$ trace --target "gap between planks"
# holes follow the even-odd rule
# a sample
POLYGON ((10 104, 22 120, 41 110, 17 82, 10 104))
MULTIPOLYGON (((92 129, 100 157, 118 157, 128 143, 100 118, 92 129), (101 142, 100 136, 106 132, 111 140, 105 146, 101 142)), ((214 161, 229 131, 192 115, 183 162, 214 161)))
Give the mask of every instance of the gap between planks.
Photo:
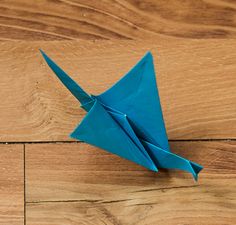
MULTIPOLYGON (((85 143, 81 141, 43 141, 23 142, 25 141, 18 142, 14 142, 8 141, 10 142, 0 142, 0 144, 18 144, 24 144, 22 145, 29 144, 60 144, 64 144, 69 143, 67 144, 74 143, 85 143)), ((172 142, 209 142, 220 141, 224 142, 231 141, 236 141, 236 138, 231 138, 227 139, 176 139, 174 140, 170 139, 167 141, 172 142)))
POLYGON ((27 205, 26 198, 26 164, 25 149, 25 144, 23 144, 23 165, 24 163, 23 167, 24 171, 23 173, 24 181, 24 225, 26 225, 26 203, 27 205))

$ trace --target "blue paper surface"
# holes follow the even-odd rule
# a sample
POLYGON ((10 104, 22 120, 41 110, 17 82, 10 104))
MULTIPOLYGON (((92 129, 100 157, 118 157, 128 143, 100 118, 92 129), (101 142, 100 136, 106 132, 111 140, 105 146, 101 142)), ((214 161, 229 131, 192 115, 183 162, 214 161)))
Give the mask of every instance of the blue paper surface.
POLYGON ((120 156, 136 163, 153 171, 158 171, 158 168, 177 169, 183 170, 191 173, 196 181, 198 177, 198 173, 202 170, 202 166, 196 163, 190 161, 170 152, 168 141, 157 87, 152 54, 148 52, 129 72, 109 89, 100 95, 96 96, 88 94, 42 51, 40 50, 44 58, 49 66, 61 81, 75 97, 79 100, 82 108, 88 112, 86 116, 70 135, 71 137, 101 148, 107 151, 120 156))

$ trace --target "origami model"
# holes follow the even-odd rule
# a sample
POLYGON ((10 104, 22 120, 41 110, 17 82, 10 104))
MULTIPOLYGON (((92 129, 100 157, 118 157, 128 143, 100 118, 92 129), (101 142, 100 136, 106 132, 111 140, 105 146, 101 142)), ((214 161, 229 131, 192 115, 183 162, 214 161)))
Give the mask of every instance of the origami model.
POLYGON ((44 52, 40 50, 44 58, 49 66, 61 81, 81 104, 81 107, 88 112, 86 116, 70 135, 71 137, 101 148, 107 151, 125 158, 154 171, 158 171, 158 168, 179 169, 190 172, 196 180, 203 167, 200 165, 183 158, 175 154, 171 153, 169 146, 158 93, 152 56, 150 51, 120 80, 109 89, 103 93, 97 96, 87 94, 83 89, 49 58, 44 52))

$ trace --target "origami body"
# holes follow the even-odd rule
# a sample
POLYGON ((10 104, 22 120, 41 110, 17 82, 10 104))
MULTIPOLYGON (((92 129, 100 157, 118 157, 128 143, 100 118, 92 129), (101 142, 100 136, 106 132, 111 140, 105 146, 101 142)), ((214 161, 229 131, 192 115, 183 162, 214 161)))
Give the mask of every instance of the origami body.
POLYGON ((158 168, 179 169, 191 172, 196 181, 198 174, 202 170, 202 166, 190 161, 170 152, 169 146, 160 103, 156 82, 154 67, 151 53, 149 52, 120 80, 112 87, 103 93, 97 96, 89 95, 45 54, 42 50, 41 52, 47 63, 61 81, 80 102, 82 108, 88 112, 83 120, 71 134, 71 137, 93 145, 132 161, 149 169, 158 172, 158 168))

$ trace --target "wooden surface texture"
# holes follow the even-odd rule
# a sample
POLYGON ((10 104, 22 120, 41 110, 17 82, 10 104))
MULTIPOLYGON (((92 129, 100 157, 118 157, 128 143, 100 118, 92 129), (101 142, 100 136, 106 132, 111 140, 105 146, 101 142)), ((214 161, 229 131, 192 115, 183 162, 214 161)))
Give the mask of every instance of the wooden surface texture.
POLYGON ((232 0, 203 0, 199 1, 161 0, 104 0, 100 1, 70 0, 0 0, 0 172, 0 225, 175 225, 236 225, 236 39, 236 2, 232 0), (157 80, 167 131, 172 151, 204 166, 204 170, 200 173, 198 182, 194 182, 191 176, 185 172, 163 169, 156 173, 147 170, 135 164, 87 144, 70 139, 68 135, 85 115, 79 104, 58 80, 45 63, 39 52, 40 47, 51 57, 89 93, 98 94, 106 90, 132 68, 139 59, 149 50, 153 53, 157 80))
POLYGON ((199 1, 191 0, 184 1, 180 0, 113 0, 104 0, 100 1, 92 0, 39 0, 35 1, 21 0, 1 0, 0 5, 0 40, 43 40, 47 41, 62 40, 85 39, 95 40, 102 39, 151 39, 161 37, 196 38, 200 39, 219 38, 227 39, 236 37, 236 5, 234 0, 203 0, 199 1))
POLYGON ((200 163, 206 168, 201 174, 199 182, 195 183, 190 175, 183 172, 162 170, 158 173, 147 171, 135 164, 83 143, 47 144, 26 144, 26 191, 27 212, 26 219, 32 225, 47 224, 106 224, 232 224, 236 221, 235 210, 235 202, 236 174, 235 170, 236 156, 236 142, 213 141, 209 142, 170 142, 173 151, 200 163))
POLYGON ((42 48, 51 57, 89 93, 97 94, 103 92, 130 70, 146 51, 151 50, 154 57, 160 96, 169 139, 229 139, 236 138, 236 81, 235 77, 236 65, 236 40, 225 41, 221 40, 177 40, 158 38, 155 43, 135 41, 98 41, 94 42, 76 41, 55 42, 51 43, 46 42, 0 43, 1 54, 0 61, 8 65, 0 67, 0 73, 5 75, 2 78, 2 87, 0 91, 2 98, 0 108, 1 112, 0 123, 1 141, 24 141, 28 142, 35 141, 69 141, 68 135, 85 115, 84 111, 80 108, 80 104, 58 80, 45 63, 38 49, 42 48))
POLYGON ((0 145, 0 224, 7 224, 16 225, 24 223, 24 149, 23 145, 19 144, 0 145))

